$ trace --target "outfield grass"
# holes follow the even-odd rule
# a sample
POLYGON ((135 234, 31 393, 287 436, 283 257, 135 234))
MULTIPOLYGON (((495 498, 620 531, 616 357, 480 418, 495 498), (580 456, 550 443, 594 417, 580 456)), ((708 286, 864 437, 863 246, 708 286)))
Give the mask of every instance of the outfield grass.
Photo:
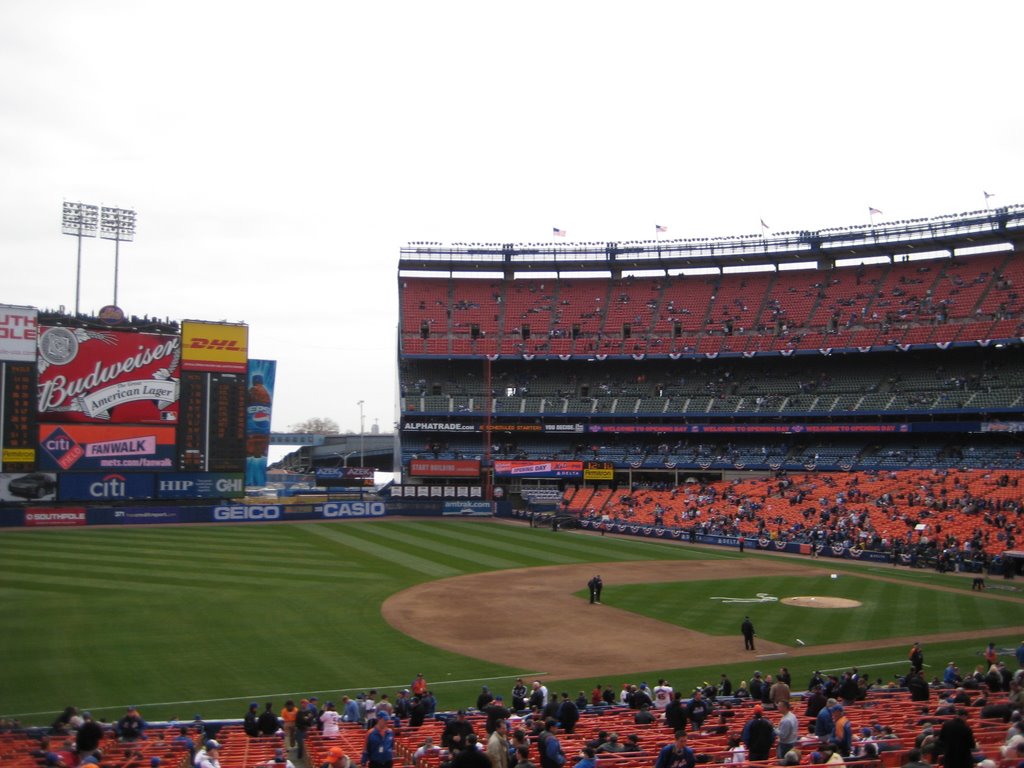
POLYGON ((744 616, 750 616, 759 638, 796 648, 798 638, 810 645, 904 637, 908 634, 930 635, 974 627, 981 631, 1017 626, 1022 620, 1020 607, 998 600, 980 600, 970 593, 951 593, 905 583, 896 583, 861 577, 844 572, 835 580, 826 575, 761 577, 717 582, 701 581, 610 586, 604 591, 603 602, 664 621, 740 642, 739 628, 744 616), (780 602, 728 603, 714 598, 750 599, 759 593, 771 597, 816 596, 849 598, 863 603, 856 609, 817 609, 787 605, 780 602))
MULTIPOLYGON (((741 558, 731 550, 687 547, 672 543, 585 535, 475 521, 381 521, 293 524, 28 531, 9 531, 0 535, 0 603, 6 630, 0 637, 0 655, 6 667, 0 693, 0 716, 15 715, 30 723, 48 723, 67 703, 90 708, 101 717, 114 718, 127 704, 139 704, 149 719, 240 716, 249 700, 274 700, 316 692, 322 699, 373 687, 392 692, 422 670, 446 709, 471 704, 482 682, 506 691, 515 675, 543 671, 504 667, 435 649, 390 628, 381 618, 380 603, 389 595, 418 583, 446 577, 510 568, 625 561, 741 558)), ((963 610, 954 616, 946 606, 956 595, 945 595, 935 611, 946 618, 941 627, 914 612, 922 633, 998 625, 985 598, 967 593, 963 610)), ((678 591, 681 585, 628 588, 609 585, 605 600, 638 609, 645 589, 678 591)), ((701 682, 704 670, 685 671, 685 657, 649 674, 701 682)), ((1012 623, 1019 623, 1020 605, 1003 603, 1000 608, 1012 623)), ((772 620, 752 612, 761 634, 767 637, 772 620)), ((679 620, 682 612, 668 601, 664 610, 679 620)), ((878 659, 891 661, 895 652, 878 649, 878 659)), ((906 612, 906 605, 889 605, 890 612, 906 612)), ((808 670, 825 664, 807 658, 808 670)), ((709 606, 691 604, 688 609, 708 611, 709 606)), ((856 622, 842 631, 861 632, 856 622)), ((842 578, 840 585, 864 580, 842 578)), ((768 581, 757 580, 758 592, 768 581)))

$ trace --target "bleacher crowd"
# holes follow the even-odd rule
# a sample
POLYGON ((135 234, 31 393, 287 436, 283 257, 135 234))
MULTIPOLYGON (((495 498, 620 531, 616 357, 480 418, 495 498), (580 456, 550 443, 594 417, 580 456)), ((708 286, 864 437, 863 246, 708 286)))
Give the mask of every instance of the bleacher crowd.
POLYGON ((0 734, 0 762, 13 768, 161 768, 295 768, 295 764, 327 768, 392 768, 399 765, 426 768, 690 768, 699 763, 711 766, 846 765, 879 768, 943 766, 947 768, 1017 768, 1024 765, 1024 690, 1024 641, 1018 649, 986 648, 985 663, 964 677, 952 661, 940 676, 925 680, 920 645, 910 649, 908 671, 888 681, 872 680, 852 667, 839 676, 814 673, 801 694, 785 666, 773 675, 756 672, 735 684, 725 675, 685 693, 661 679, 656 685, 624 683, 620 688, 599 682, 588 692, 554 692, 538 679, 529 686, 517 679, 508 699, 484 686, 473 707, 452 712, 429 711, 437 704, 421 676, 392 699, 373 690, 343 699, 340 709, 311 697, 277 710, 268 702, 261 713, 255 701, 240 721, 147 724, 134 706, 114 724, 101 723, 69 706, 48 729, 21 729, 13 722, 0 734))

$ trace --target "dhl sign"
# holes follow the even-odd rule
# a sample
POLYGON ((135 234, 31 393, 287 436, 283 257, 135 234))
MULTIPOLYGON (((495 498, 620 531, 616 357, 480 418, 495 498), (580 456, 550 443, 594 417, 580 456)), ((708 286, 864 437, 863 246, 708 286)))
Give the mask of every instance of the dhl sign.
POLYGON ((247 372, 248 356, 248 326, 243 324, 212 323, 199 321, 185 320, 182 324, 182 350, 181 365, 183 370, 192 371, 243 373, 247 372))

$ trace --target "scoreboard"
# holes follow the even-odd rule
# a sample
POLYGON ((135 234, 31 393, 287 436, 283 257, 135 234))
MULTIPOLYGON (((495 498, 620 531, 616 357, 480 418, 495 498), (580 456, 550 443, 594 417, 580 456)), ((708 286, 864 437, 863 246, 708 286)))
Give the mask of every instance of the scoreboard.
POLYGON ((180 470, 197 472, 243 472, 245 468, 246 448, 246 380, 242 373, 182 372, 178 443, 178 465, 180 470))
POLYGON ((615 464, 611 462, 599 462, 591 461, 584 464, 583 476, 585 480, 604 481, 610 481, 614 479, 615 464))
POLYGON ((4 472, 31 472, 35 467, 36 431, 35 366, 30 364, 0 363, 0 444, 2 451, 0 466, 4 472))

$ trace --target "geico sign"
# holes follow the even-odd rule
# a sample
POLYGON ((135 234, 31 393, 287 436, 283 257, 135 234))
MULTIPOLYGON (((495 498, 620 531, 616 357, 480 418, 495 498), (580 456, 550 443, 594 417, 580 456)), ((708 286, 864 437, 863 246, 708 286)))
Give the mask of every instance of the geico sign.
POLYGON ((330 502, 322 505, 323 515, 326 518, 349 517, 382 516, 386 511, 385 502, 359 502, 330 502))
POLYGON ((214 508, 214 521, 220 521, 271 520, 280 519, 282 513, 280 506, 253 506, 238 505, 234 506, 220 506, 214 508))

